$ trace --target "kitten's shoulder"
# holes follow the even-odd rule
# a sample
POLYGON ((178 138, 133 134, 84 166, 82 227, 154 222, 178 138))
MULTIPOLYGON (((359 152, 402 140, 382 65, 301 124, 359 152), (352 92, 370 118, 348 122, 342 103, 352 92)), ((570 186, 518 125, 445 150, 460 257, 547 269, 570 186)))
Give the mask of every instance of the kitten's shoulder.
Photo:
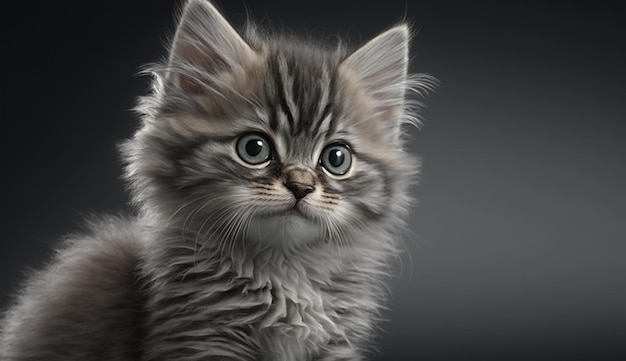
POLYGON ((0 360, 46 359, 51 360, 78 360, 99 359, 122 360, 131 359, 135 352, 132 340, 136 340, 138 319, 141 313, 140 298, 137 290, 136 273, 141 254, 142 236, 141 228, 134 218, 112 217, 91 218, 83 233, 70 236, 59 249, 51 262, 43 269, 32 274, 17 297, 13 307, 7 311, 2 322, 2 332, 0 342, 0 360))

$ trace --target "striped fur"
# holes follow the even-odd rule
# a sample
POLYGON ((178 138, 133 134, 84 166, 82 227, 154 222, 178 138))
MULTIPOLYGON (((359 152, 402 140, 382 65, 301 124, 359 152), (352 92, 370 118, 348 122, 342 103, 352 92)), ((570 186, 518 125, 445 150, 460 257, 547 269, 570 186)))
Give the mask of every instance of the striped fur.
MULTIPOLYGON (((401 125, 416 119, 406 95, 411 91, 424 92, 433 84, 428 76, 411 77, 407 73, 409 30, 403 25, 390 29, 354 52, 257 32, 252 26, 240 36, 208 1, 192 0, 186 4, 167 61, 149 68, 154 78, 152 93, 140 100, 141 128, 121 147, 126 161, 126 178, 139 215, 136 221, 109 220, 113 226, 97 226, 93 237, 98 245, 111 237, 117 221, 132 231, 114 235, 115 243, 132 256, 121 268, 133 281, 120 279, 115 294, 130 297, 124 308, 106 304, 114 295, 95 286, 88 291, 101 300, 99 308, 81 303, 72 318, 47 320, 48 326, 26 318, 25 313, 41 309, 54 290, 40 288, 37 282, 49 279, 70 284, 89 276, 104 281, 108 275, 58 273, 58 264, 76 267, 70 257, 75 247, 85 249, 94 270, 104 269, 116 256, 99 260, 96 256, 101 250, 88 240, 75 240, 46 271, 39 273, 8 316, 3 338, 6 359, 74 360, 70 346, 93 351, 95 343, 77 346, 59 330, 80 330, 89 312, 99 312, 106 318, 128 320, 127 314, 134 314, 132 325, 118 322, 109 330, 133 339, 99 346, 98 350, 113 350, 111 360, 363 360, 371 350, 380 310, 383 306, 390 263, 402 247, 399 243, 411 200, 408 191, 418 172, 418 161, 405 152, 401 125), (239 137, 252 132, 265 135, 272 146, 273 158, 265 164, 251 166, 237 156, 236 143, 239 137), (352 152, 352 165, 347 173, 337 176, 321 167, 320 157, 325 146, 337 143, 346 144, 352 152), (285 184, 288 171, 296 169, 307 174, 315 188, 298 203, 285 184), (41 350, 24 351, 29 340, 17 342, 23 335, 34 339, 49 338, 41 350), (59 332, 39 332, 46 327, 59 332)), ((106 331, 99 331, 100 340, 107 340, 106 331)))

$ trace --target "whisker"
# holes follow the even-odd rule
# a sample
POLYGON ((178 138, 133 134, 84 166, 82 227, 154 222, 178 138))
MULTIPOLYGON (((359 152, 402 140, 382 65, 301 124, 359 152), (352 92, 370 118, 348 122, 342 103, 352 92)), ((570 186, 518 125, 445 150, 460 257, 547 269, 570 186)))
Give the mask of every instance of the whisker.
POLYGON ((209 196, 210 196, 210 194, 206 194, 201 196, 200 196, 186 203, 181 206, 174 212, 168 217, 167 221, 169 222, 180 212, 185 208, 196 202, 197 202, 209 196))

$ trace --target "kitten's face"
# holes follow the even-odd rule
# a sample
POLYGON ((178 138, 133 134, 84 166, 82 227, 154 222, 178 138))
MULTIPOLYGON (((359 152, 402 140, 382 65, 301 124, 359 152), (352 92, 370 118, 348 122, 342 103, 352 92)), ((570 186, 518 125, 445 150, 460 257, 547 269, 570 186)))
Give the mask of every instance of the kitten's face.
POLYGON ((346 58, 342 53, 283 41, 265 42, 241 39, 211 5, 195 2, 196 8, 187 7, 176 36, 167 70, 156 83, 154 96, 146 100, 147 115, 144 126, 125 149, 129 160, 128 172, 136 199, 148 213, 158 214, 160 220, 194 235, 197 242, 222 241, 221 247, 233 247, 240 241, 287 246, 319 241, 343 244, 353 242, 377 227, 397 224, 396 218, 402 218, 407 202, 406 189, 417 164, 402 151, 398 133, 399 123, 404 116, 404 96, 406 84, 406 27, 391 29, 346 58))

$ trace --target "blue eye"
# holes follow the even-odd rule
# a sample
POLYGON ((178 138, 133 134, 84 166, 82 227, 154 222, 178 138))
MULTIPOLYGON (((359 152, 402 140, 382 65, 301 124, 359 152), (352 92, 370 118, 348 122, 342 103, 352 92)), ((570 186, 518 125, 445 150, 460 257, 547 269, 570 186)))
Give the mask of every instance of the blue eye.
POLYGON ((237 142, 236 149, 239 156, 243 161, 249 164, 256 165, 269 161, 271 158, 272 152, 270 142, 262 135, 255 133, 251 134, 247 134, 241 137, 237 142))
POLYGON ((332 174, 337 175, 344 175, 350 168, 352 161, 352 154, 350 150, 346 145, 340 144, 331 144, 322 151, 320 162, 323 167, 332 174))

